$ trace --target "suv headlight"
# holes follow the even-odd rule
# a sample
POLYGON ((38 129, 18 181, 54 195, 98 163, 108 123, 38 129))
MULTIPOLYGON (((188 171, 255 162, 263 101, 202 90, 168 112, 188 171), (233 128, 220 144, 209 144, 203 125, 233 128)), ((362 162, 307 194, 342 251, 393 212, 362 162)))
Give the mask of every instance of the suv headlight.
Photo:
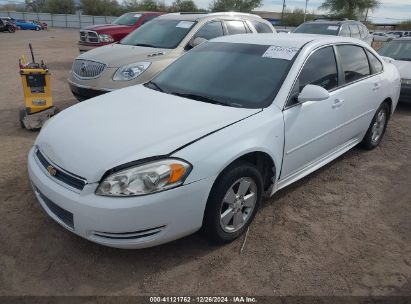
POLYGON ((407 85, 411 85, 411 79, 401 79, 401 83, 407 85))
POLYGON ((107 34, 99 34, 99 38, 101 42, 114 42, 114 39, 111 35, 107 34))
POLYGON ((140 75, 150 66, 151 62, 138 62, 132 64, 126 65, 119 68, 115 73, 113 77, 114 82, 115 81, 128 81, 134 79, 140 75))
POLYGON ((109 196, 135 196, 149 194, 173 188, 182 184, 190 172, 192 167, 190 164, 182 160, 176 159, 166 159, 164 160, 156 161, 128 168, 111 174, 101 181, 95 193, 98 195, 109 196))

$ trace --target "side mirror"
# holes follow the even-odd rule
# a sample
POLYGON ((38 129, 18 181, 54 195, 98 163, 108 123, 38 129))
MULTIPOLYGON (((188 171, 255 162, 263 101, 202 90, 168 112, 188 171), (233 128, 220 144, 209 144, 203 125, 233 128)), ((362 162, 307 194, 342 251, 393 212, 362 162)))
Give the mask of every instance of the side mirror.
POLYGON ((320 101, 328 99, 330 96, 329 92, 323 88, 319 86, 315 85, 306 85, 298 96, 298 102, 302 103, 308 101, 320 101))
POLYGON ((193 48, 209 40, 206 39, 201 37, 195 37, 190 40, 188 44, 189 44, 190 48, 193 48))

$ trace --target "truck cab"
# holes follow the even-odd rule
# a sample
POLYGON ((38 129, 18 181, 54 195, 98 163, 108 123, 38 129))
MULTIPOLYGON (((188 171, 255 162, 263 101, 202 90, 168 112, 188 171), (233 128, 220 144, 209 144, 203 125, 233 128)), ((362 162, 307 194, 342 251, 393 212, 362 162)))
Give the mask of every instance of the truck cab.
POLYGON ((119 41, 131 32, 133 31, 143 24, 162 14, 161 12, 130 12, 122 15, 116 19, 110 24, 97 25, 89 26, 80 30, 80 39, 78 43, 80 53, 85 52, 92 49, 119 41))

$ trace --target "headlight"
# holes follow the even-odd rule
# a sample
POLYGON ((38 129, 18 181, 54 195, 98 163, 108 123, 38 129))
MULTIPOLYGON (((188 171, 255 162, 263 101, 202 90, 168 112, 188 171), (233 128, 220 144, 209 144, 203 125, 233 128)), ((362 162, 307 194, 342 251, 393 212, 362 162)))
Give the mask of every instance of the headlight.
POLYGON ((407 85, 411 85, 411 79, 401 79, 401 83, 407 85))
POLYGON ((135 196, 149 194, 173 188, 182 184, 191 170, 191 165, 184 161, 176 159, 167 159, 165 160, 157 161, 133 167, 111 174, 101 182, 96 191, 96 195, 111 196, 135 196))
POLYGON ((108 34, 99 34, 99 38, 101 42, 114 42, 114 40, 112 36, 108 34))
POLYGON ((114 81, 128 81, 134 79, 140 75, 150 66, 151 62, 137 62, 139 63, 135 63, 124 66, 119 68, 114 75, 113 78, 114 81))

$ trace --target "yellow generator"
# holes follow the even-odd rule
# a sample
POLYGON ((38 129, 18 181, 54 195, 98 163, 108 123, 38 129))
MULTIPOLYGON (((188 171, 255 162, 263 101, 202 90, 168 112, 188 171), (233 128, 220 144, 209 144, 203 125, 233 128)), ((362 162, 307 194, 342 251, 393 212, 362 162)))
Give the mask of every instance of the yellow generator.
POLYGON ((22 127, 31 130, 37 130, 41 128, 46 120, 55 114, 56 114, 57 110, 53 105, 51 93, 50 78, 50 73, 43 61, 39 64, 35 62, 34 56, 31 44, 29 44, 32 59, 32 63, 27 63, 24 56, 19 60, 20 72, 24 92, 25 108, 20 111, 20 122, 22 127))

